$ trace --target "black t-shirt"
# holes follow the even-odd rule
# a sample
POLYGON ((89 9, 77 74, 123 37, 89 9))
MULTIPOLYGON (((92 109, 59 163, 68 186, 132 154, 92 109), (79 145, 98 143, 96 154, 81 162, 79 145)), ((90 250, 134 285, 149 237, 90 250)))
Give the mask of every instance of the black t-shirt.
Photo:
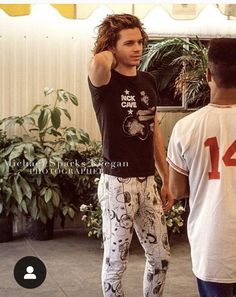
POLYGON ((154 118, 156 109, 157 101, 156 85, 155 80, 149 73, 138 71, 136 76, 125 76, 112 69, 110 82, 106 85, 101 87, 94 87, 89 79, 89 87, 91 92, 94 110, 95 110, 102 137, 103 151, 103 172, 107 174, 122 177, 143 177, 153 175, 155 171, 155 165, 153 151, 153 140, 154 118))

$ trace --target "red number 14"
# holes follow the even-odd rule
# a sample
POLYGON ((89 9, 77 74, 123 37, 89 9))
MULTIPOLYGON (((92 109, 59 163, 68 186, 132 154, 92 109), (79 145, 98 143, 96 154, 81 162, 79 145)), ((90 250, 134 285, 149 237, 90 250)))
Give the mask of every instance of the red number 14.
MULTIPOLYGON (((219 164, 219 149, 218 142, 216 137, 212 137, 207 139, 204 144, 206 147, 210 147, 209 148, 211 163, 211 171, 207 174, 209 175, 209 179, 220 179, 219 164)), ((236 159, 232 158, 232 157, 236 151, 236 139, 229 147, 226 151, 222 159, 226 167, 227 166, 236 166, 236 159)))

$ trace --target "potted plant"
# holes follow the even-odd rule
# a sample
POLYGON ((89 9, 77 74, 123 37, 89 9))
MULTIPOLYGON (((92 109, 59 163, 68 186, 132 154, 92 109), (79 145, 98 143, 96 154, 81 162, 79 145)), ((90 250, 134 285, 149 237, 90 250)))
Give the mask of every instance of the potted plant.
MULTIPOLYGON (((2 242, 11 241, 13 237, 13 215, 11 211, 13 207, 11 204, 11 200, 9 200, 10 194, 11 193, 7 190, 9 189, 6 182, 5 178, 2 175, 2 169, 0 169, 1 173, 0 182, 0 242, 2 242)), ((2 168, 2 162, 0 165, 2 168)))
MULTIPOLYGON (((70 113, 59 105, 69 101, 75 105, 78 105, 77 98, 72 94, 62 89, 57 90, 46 88, 43 95, 48 96, 52 94, 56 96, 54 104, 38 104, 27 114, 23 116, 10 116, 0 121, 0 125, 4 125, 5 129, 13 125, 19 126, 24 132, 23 136, 18 142, 12 143, 0 150, 0 159, 4 161, 8 175, 7 182, 12 192, 9 199, 17 202, 17 206, 18 210, 35 221, 42 222, 41 227, 44 226, 54 218, 64 206, 59 184, 58 185, 57 176, 60 172, 62 165, 64 168, 63 159, 63 155, 68 151, 75 150, 78 142, 77 132, 75 128, 71 127, 62 128, 61 123, 61 119, 64 114, 71 121, 70 113)), ((72 205, 69 206, 70 211, 65 214, 72 217, 75 213, 72 205)), ((53 232, 44 231, 45 239, 53 232)), ((30 234, 37 234, 34 231, 30 234)), ((38 239, 44 239, 39 236, 38 239)))
MULTIPOLYGON (((77 211, 82 203, 92 204, 96 201, 97 197, 97 182, 101 172, 102 146, 100 141, 91 140, 89 134, 84 131, 81 128, 78 132, 78 137, 79 147, 77 151, 68 151, 63 157, 64 162, 71 164, 70 169, 67 175, 62 174, 58 176, 61 190, 62 194, 65 192, 66 202, 64 198, 63 200, 65 204, 63 209, 64 215, 71 210, 68 207, 69 204, 76 206, 77 211)), ((62 227, 65 222, 65 216, 62 216, 62 227)))
POLYGON ((75 183, 76 187, 76 191, 82 202, 88 204, 92 203, 97 200, 97 183, 101 173, 102 153, 102 145, 100 141, 91 140, 88 133, 84 132, 85 131, 80 130, 80 139, 79 141, 82 146, 80 150, 81 163, 82 167, 81 166, 82 171, 76 177, 75 183))
MULTIPOLYGON (((9 173, 9 169, 4 159, 0 157, 0 242, 9 241, 13 239, 13 218, 17 211, 17 201, 12 199, 11 200, 12 190, 8 181, 9 173)), ((20 138, 8 139, 5 131, 0 128, 0 150, 3 150, 9 146, 20 141, 20 138)))
POLYGON ((186 103, 191 107, 200 107, 209 103, 210 93, 209 87, 206 79, 207 59, 207 49, 201 42, 197 36, 196 39, 190 39, 189 41, 181 38, 170 38, 165 40, 152 42, 148 48, 144 52, 139 69, 142 70, 151 72, 156 80, 159 94, 162 101, 160 105, 178 105, 178 101, 184 96, 186 103))
POLYGON ((80 210, 83 214, 84 213, 81 219, 85 224, 88 229, 88 237, 95 237, 99 239, 102 237, 102 211, 100 206, 98 202, 93 204, 92 203, 88 204, 83 204, 80 206, 80 210))

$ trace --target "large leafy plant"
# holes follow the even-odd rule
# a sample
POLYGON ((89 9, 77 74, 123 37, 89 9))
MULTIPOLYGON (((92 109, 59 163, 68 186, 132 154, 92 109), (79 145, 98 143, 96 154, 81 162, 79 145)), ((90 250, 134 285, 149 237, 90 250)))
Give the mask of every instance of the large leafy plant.
MULTIPOLYGON (((71 164, 70 170, 67 175, 60 174, 58 177, 60 182, 60 186, 62 193, 66 200, 74 205, 79 208, 82 204, 95 205, 97 200, 97 187, 98 179, 101 173, 102 146, 100 141, 91 140, 89 134, 84 131, 80 129, 79 131, 79 150, 75 151, 68 151, 64 156, 64 162, 67 162, 71 164)), ((63 210, 64 215, 70 210, 65 206, 63 210)), ((64 217, 62 217, 62 227, 64 224, 64 217)), ((92 214, 92 208, 91 211, 92 214)))
MULTIPOLYGON (((62 127, 61 121, 63 116, 71 120, 71 116, 67 110, 60 105, 70 102, 77 106, 78 104, 77 98, 72 94, 62 89, 55 90, 51 88, 47 88, 43 91, 45 96, 54 95, 55 99, 53 104, 38 104, 27 114, 23 116, 12 116, 2 119, 0 123, 6 130, 12 126, 19 126, 23 131, 22 138, 19 138, 0 150, 0 168, 3 173, 6 184, 3 189, 7 190, 7 197, 4 201, 12 201, 17 202, 17 208, 25 214, 29 215, 34 219, 39 219, 46 224, 48 218, 52 219, 61 208, 62 212, 64 207, 68 208, 67 214, 72 218, 75 214, 73 206, 67 203, 64 206, 57 177, 62 167, 66 169, 63 160, 63 155, 70 150, 75 150, 78 143, 78 138, 76 129, 72 127, 62 127)), ((9 207, 5 204, 5 208, 9 211, 9 207)))
MULTIPOLYGON (((7 165, 4 160, 4 159, 0 158, 0 217, 4 217, 9 215, 11 214, 15 214, 17 210, 17 201, 13 199, 14 200, 10 199, 12 194, 12 190, 8 185, 8 181, 9 169, 7 165)), ((0 130, 0 150, 2 150, 7 147, 11 144, 15 143, 20 139, 16 138, 14 140, 10 139, 7 138, 6 132, 1 129, 0 130)))
POLYGON ((164 103, 163 101, 161 105, 178 105, 178 101, 184 96, 186 104, 192 104, 196 106, 201 106, 207 104, 209 101, 210 93, 206 78, 207 60, 207 49, 201 42, 197 36, 195 40, 188 40, 180 38, 172 38, 160 41, 152 42, 144 52, 140 66, 140 70, 150 71, 156 79, 157 87, 161 98, 164 93, 168 97, 173 97, 173 102, 164 103))
POLYGON ((100 141, 91 140, 88 133, 80 133, 80 142, 84 148, 80 150, 81 162, 84 170, 80 173, 83 173, 76 176, 76 191, 78 195, 83 203, 93 203, 97 198, 97 181, 100 176, 101 172, 102 154, 102 145, 100 141))

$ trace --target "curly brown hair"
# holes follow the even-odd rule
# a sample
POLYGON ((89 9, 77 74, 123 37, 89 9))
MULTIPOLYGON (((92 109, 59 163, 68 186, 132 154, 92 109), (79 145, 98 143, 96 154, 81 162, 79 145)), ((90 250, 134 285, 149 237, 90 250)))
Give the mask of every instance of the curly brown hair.
POLYGON ((97 27, 98 29, 98 35, 94 45, 93 53, 96 54, 105 50, 107 50, 112 47, 115 46, 117 41, 119 37, 119 32, 124 29, 130 29, 137 28, 140 30, 143 40, 143 46, 145 47, 147 44, 148 40, 148 36, 143 27, 143 25, 139 19, 136 16, 128 14, 114 14, 110 15, 107 15, 106 17, 101 24, 97 27))

